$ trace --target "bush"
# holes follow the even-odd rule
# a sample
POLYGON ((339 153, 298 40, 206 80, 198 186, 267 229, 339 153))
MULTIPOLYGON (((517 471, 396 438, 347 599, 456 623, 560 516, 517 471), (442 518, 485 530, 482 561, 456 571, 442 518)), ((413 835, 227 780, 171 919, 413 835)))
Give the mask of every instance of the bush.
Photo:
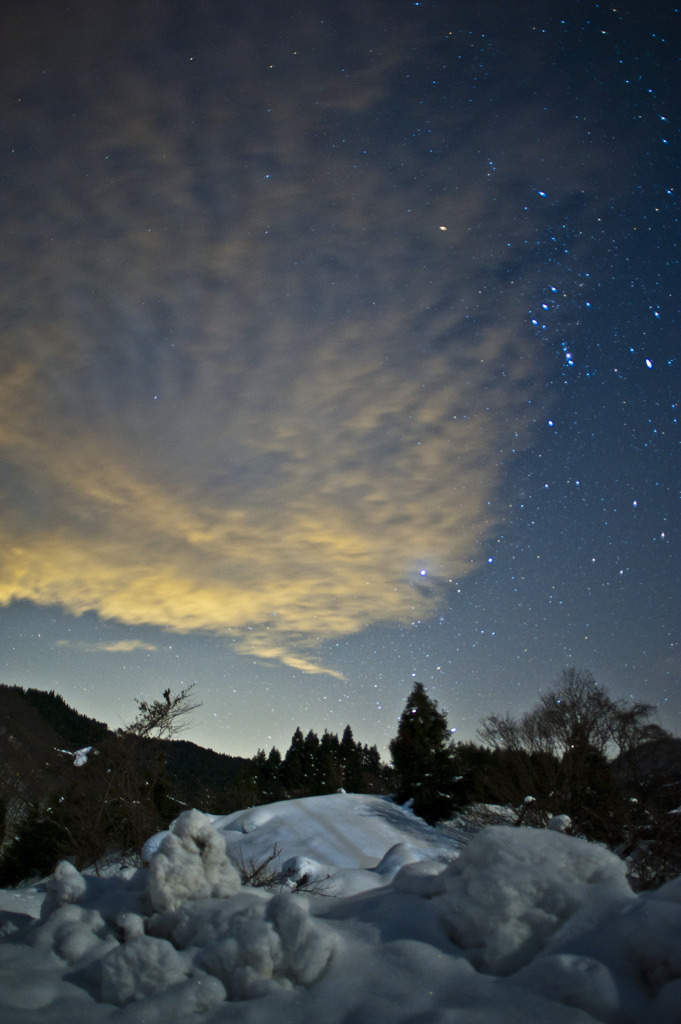
POLYGON ((48 818, 41 816, 37 810, 33 809, 29 817, 22 825, 13 839, 7 843, 0 858, 0 887, 13 887, 28 878, 36 877, 41 878, 51 874, 57 862, 62 856, 61 850, 62 832, 58 825, 48 818))

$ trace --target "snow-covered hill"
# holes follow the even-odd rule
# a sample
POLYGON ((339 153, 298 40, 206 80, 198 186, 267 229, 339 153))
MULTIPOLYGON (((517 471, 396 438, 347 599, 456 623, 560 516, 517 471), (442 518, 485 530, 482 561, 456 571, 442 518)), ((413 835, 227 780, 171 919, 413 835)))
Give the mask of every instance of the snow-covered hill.
POLYGON ((505 1024, 524 1022, 635 1024, 678 1024, 681 1019, 681 879, 649 895, 634 895, 627 884, 622 862, 601 847, 557 833, 499 826, 484 830, 464 848, 385 798, 338 794, 268 805, 220 818, 186 811, 167 834, 148 844, 150 867, 105 878, 81 875, 63 862, 49 883, 38 919, 36 890, 3 893, 0 903, 0 1017, 4 1024, 157 1024, 168 1021, 202 1024, 505 1024), (243 887, 233 863, 256 863, 276 848, 276 865, 288 875, 288 887, 275 893, 243 887), (312 892, 291 891, 302 883, 312 892))

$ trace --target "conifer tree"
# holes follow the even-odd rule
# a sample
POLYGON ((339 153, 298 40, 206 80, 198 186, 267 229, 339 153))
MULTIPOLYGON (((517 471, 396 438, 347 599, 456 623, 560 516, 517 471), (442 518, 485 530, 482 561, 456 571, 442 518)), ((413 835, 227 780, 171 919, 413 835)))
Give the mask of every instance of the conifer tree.
POLYGON ((362 757, 361 749, 355 741, 349 723, 345 729, 340 744, 340 751, 343 767, 343 787, 350 792, 362 792, 364 788, 362 757))
POLYGON ((316 732, 310 730, 304 739, 303 754, 304 775, 306 791, 310 795, 319 795, 322 791, 320 772, 320 741, 316 732))
POLYGON ((397 736, 390 742, 390 751, 398 779, 398 799, 402 801, 412 799, 414 812, 431 824, 450 815, 454 803, 451 793, 455 774, 454 762, 446 716, 438 707, 437 702, 429 697, 423 684, 418 681, 409 696, 400 719, 397 736))
POLYGON ((320 776, 324 793, 333 793, 344 785, 340 751, 340 745, 337 734, 325 730, 320 742, 320 776))
POLYGON ((305 741, 301 730, 298 726, 293 735, 291 744, 284 757, 282 769, 283 781, 289 796, 296 796, 301 794, 305 785, 304 752, 305 741))
POLYGON ((267 759, 267 779, 275 799, 279 799, 282 795, 281 776, 283 763, 281 754, 277 747, 272 746, 267 759))

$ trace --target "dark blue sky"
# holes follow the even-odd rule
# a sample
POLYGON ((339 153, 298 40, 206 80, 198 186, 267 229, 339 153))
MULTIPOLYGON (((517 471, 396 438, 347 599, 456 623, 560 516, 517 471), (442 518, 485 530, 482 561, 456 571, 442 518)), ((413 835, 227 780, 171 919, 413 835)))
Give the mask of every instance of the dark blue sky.
POLYGON ((0 26, 3 332, 0 407, 0 621, 3 682, 58 690, 74 707, 116 725, 134 717, 135 699, 192 684, 202 705, 188 738, 236 754, 288 743, 294 728, 340 731, 349 721, 358 739, 386 746, 414 678, 424 681, 462 738, 472 738, 483 714, 524 711, 570 664, 589 669, 616 696, 654 702, 662 724, 678 733, 681 715, 679 631, 680 369, 678 350, 679 11, 632 2, 616 9, 594 3, 448 3, 140 3, 5 5, 0 26))

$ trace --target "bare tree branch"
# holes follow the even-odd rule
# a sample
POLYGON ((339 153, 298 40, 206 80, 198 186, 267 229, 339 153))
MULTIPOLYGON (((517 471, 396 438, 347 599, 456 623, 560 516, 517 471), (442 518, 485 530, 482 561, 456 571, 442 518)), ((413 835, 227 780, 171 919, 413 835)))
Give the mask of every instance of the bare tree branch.
POLYGON ((163 700, 156 700, 150 703, 144 700, 137 700, 138 712, 136 719, 130 724, 124 727, 123 732, 141 737, 164 738, 171 738, 186 728, 189 723, 183 720, 200 706, 202 702, 192 702, 191 698, 192 684, 174 696, 168 688, 163 693, 163 700))

